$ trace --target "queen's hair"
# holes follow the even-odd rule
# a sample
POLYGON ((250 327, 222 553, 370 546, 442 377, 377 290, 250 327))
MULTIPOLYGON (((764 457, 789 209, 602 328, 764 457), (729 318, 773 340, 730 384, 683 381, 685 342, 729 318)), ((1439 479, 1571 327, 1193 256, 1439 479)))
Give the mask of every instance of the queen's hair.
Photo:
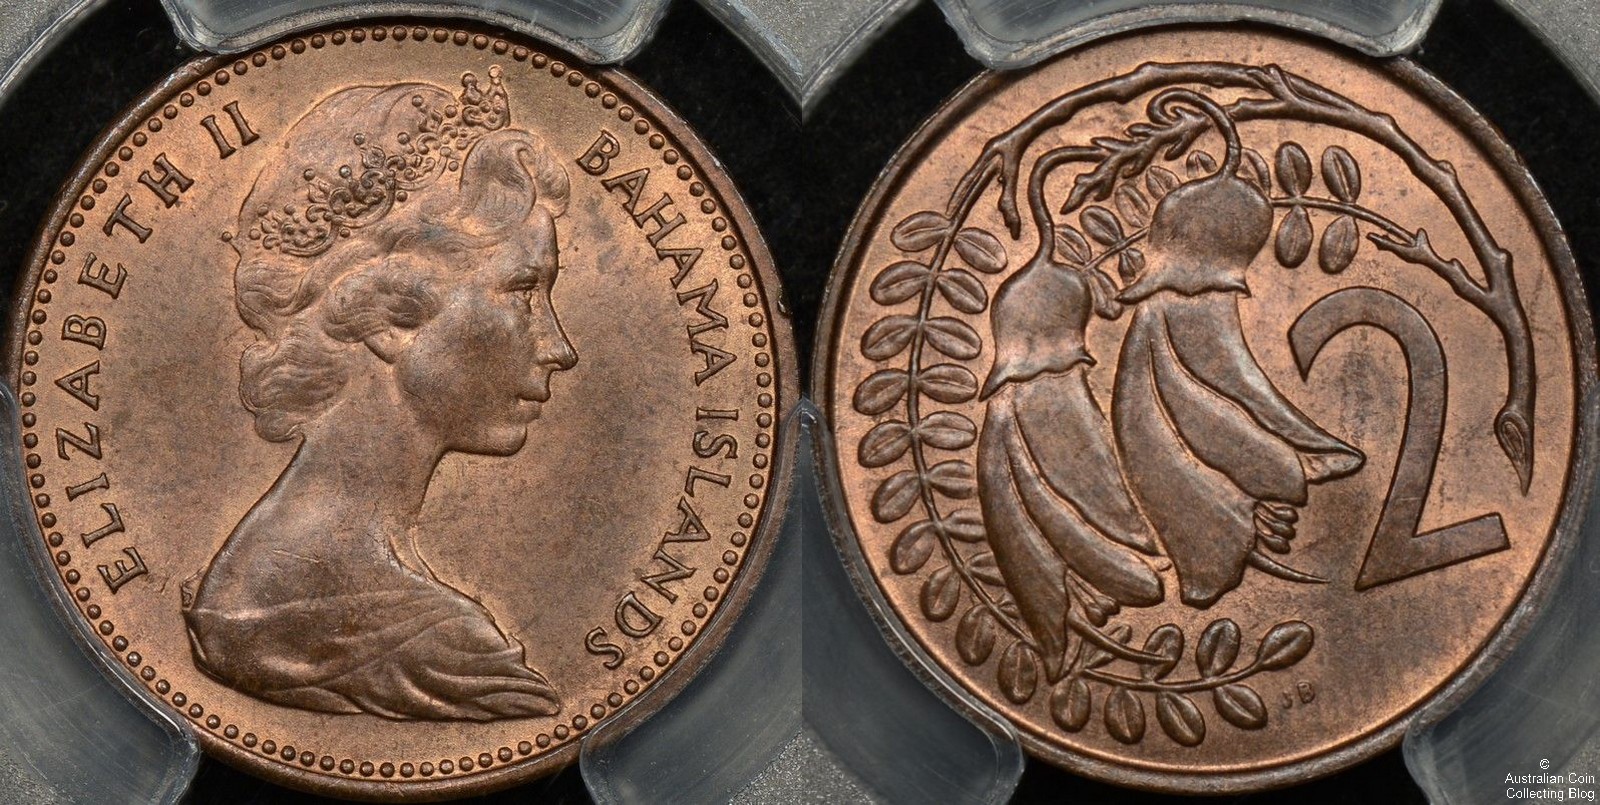
POLYGON ((238 233, 230 238, 240 256, 234 278, 237 311, 258 338, 241 356, 240 394, 260 436, 273 442, 292 439, 337 401, 365 339, 391 327, 416 328, 437 313, 443 283, 477 265, 473 253, 527 231, 534 215, 561 216, 569 193, 569 177, 541 140, 527 131, 503 126, 452 133, 454 146, 431 140, 426 171, 408 171, 397 190, 393 173, 375 172, 381 206, 356 207, 347 222, 336 211, 305 214, 310 182, 319 171, 351 176, 350 165, 373 165, 372 154, 408 152, 417 165, 416 133, 446 112, 455 117, 460 99, 428 83, 349 88, 326 98, 287 132, 282 156, 264 169, 241 209, 238 233), (279 238, 262 236, 263 221, 272 216, 321 221, 327 231, 314 248, 297 250, 279 238))

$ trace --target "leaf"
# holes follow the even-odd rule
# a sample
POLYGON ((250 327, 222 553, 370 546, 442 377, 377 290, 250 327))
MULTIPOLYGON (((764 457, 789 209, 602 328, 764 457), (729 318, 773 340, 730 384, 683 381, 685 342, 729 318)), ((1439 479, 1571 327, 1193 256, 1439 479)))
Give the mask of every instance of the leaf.
POLYGON ((967 417, 956 412, 941 411, 929 415, 915 428, 917 436, 922 442, 938 449, 951 450, 961 450, 975 443, 977 433, 976 425, 967 417))
POLYGON ((1120 253, 1118 261, 1118 273, 1125 284, 1133 281, 1143 272, 1145 265, 1145 260, 1142 252, 1137 249, 1130 248, 1120 253))
POLYGON ((1075 227, 1063 224, 1056 227, 1055 234, 1057 247, 1065 258, 1070 262, 1080 266, 1087 263, 1093 256, 1092 247, 1080 232, 1075 227))
POLYGON ((1145 185, 1150 196, 1158 200, 1164 197, 1181 184, 1179 177, 1171 171, 1159 165, 1150 167, 1146 175, 1145 185))
MULTIPOLYGON (((1090 144, 1095 147, 1104 151, 1113 152, 1130 144, 1129 141, 1112 136, 1091 137, 1090 144)), ((1135 124, 1129 127, 1130 133, 1137 129, 1144 132, 1151 132, 1155 130, 1147 124, 1135 124)))
POLYGON ((862 338, 861 351, 864 356, 872 360, 885 360, 893 357, 905 349, 917 331, 918 324, 916 318, 906 315, 893 315, 885 318, 868 327, 862 338))
POLYGON ((977 380, 971 371, 957 364, 946 363, 935 365, 922 370, 918 376, 917 387, 924 394, 936 401, 947 404, 956 404, 966 402, 976 397, 978 390, 977 380))
POLYGON ((914 523, 902 530, 891 546, 890 557, 890 566, 896 574, 909 574, 920 570, 931 556, 937 544, 936 532, 931 521, 923 520, 914 523))
POLYGON ((1348 215, 1341 215, 1333 220, 1325 229, 1322 236, 1319 252, 1319 264, 1323 271, 1329 274, 1337 274, 1348 268, 1356 255, 1359 244, 1359 230, 1356 220, 1348 215))
POLYGON ((1097 269, 1087 272, 1091 283, 1091 291, 1095 313, 1103 317, 1113 319, 1120 316, 1124 306, 1116 298, 1119 292, 1112 280, 1102 271, 1097 269))
POLYGON ((961 269, 951 269, 940 273, 935 280, 936 287, 951 306, 962 312, 972 314, 982 312, 987 305, 988 295, 983 283, 971 273, 961 269))
MULTIPOLYGON (((1107 665, 1115 659, 1112 655, 1096 646, 1086 642, 1084 646, 1084 663, 1086 668, 1097 668, 1107 665)), ((1119 624, 1106 633, 1113 639, 1120 643, 1128 643, 1131 639, 1132 632, 1131 627, 1125 624, 1119 624)))
POLYGON ((1310 160, 1305 150, 1298 144, 1292 141, 1285 141, 1279 148, 1276 154, 1276 165, 1279 184, 1290 197, 1298 197, 1304 195, 1310 187, 1312 177, 1310 160))
POLYGON ((1004 587, 1007 583, 999 571, 994 555, 989 552, 984 552, 973 557, 967 564, 968 571, 977 579, 996 586, 1004 587))
POLYGON ((950 497, 958 499, 966 499, 975 495, 975 479, 972 465, 964 461, 952 460, 937 464, 928 469, 928 482, 936 490, 950 497))
POLYGON ((907 423, 900 421, 889 421, 877 425, 864 436, 858 446, 858 460, 862 466, 873 468, 885 466, 900 459, 912 445, 911 434, 912 430, 907 423))
POLYGON ((1242 684, 1229 684, 1213 690, 1213 704, 1220 715, 1231 724, 1242 729, 1259 729, 1267 724, 1267 710, 1260 696, 1249 686, 1242 684))
POLYGON ((1343 147, 1335 145, 1329 147, 1324 151, 1321 162, 1324 180, 1333 196, 1342 202, 1353 203, 1358 199, 1362 188, 1362 179, 1359 166, 1354 157, 1343 147))
POLYGON ((1115 215, 1106 208, 1096 205, 1090 205, 1080 214, 1080 222, 1089 237, 1105 246, 1111 246, 1120 242, 1124 236, 1122 225, 1115 215))
POLYGON ((1275 247, 1276 255, 1280 263, 1286 267, 1295 268, 1302 264, 1309 254, 1313 235, 1313 231, 1308 212, 1304 207, 1298 205, 1293 207, 1285 217, 1278 231, 1275 247))
POLYGON ((1216 172, 1218 168, 1218 163, 1209 153, 1203 150, 1197 150, 1190 153, 1185 162, 1186 172, 1190 178, 1198 178, 1210 175, 1216 172))
POLYGON ((1240 647, 1240 632, 1237 624, 1230 619, 1224 618, 1212 622, 1203 632, 1196 648, 1196 662, 1203 677, 1209 678, 1223 674, 1235 663, 1240 647))
POLYGON ((930 621, 941 622, 948 619, 954 612, 960 600, 961 581, 950 566, 946 565, 937 569, 925 582, 921 591, 920 602, 923 613, 930 621))
POLYGON ((920 485, 915 470, 904 470, 892 476, 881 485, 873 497, 872 508, 874 516, 879 522, 886 523, 894 522, 908 513, 920 494, 920 485))
POLYGON ((1160 664, 1140 664, 1140 676, 1147 680, 1162 679, 1171 673, 1178 663, 1183 653, 1184 639, 1181 629, 1174 624, 1169 623, 1156 628, 1148 637, 1143 648, 1144 653, 1160 655, 1166 659, 1160 664))
POLYGON ((1151 204, 1142 192, 1135 186, 1125 184, 1118 189, 1115 195, 1115 205, 1118 212, 1127 225, 1135 229, 1142 229, 1148 226, 1151 212, 1151 204))
POLYGON ((1205 738, 1205 723, 1199 708, 1186 696, 1169 692, 1159 692, 1156 696, 1156 706, 1157 718, 1163 729, 1175 742, 1186 747, 1198 746, 1205 738))
POLYGON ((1036 691, 1039 675, 1039 659, 1036 653, 1022 642, 1014 642, 1003 651, 998 661, 997 680, 1002 693, 1014 704, 1024 704, 1032 698, 1036 691))
POLYGON ((896 369, 879 370, 871 375, 858 386, 853 397, 853 404, 856 410, 865 415, 876 415, 888 410, 900 401, 908 389, 909 377, 905 371, 896 369))
POLYGON ((993 651, 996 639, 996 627, 992 614, 984 606, 974 604, 958 622, 955 637, 955 641, 959 656, 969 665, 980 665, 987 661, 993 651))
POLYGON ((1258 649, 1256 663, 1262 670, 1275 670, 1288 667, 1298 662, 1308 654, 1314 643, 1314 633, 1312 627, 1302 621, 1289 621, 1274 626, 1263 638, 1258 649))
POLYGON ((970 266, 984 273, 997 273, 1005 269, 1008 259, 1005 249, 997 238, 984 230, 969 227, 961 230, 957 234, 954 246, 956 251, 970 266))
POLYGON ((1277 534, 1263 533, 1258 524, 1257 528, 1256 537, 1265 548, 1274 553, 1280 554, 1287 554, 1291 551, 1292 547, 1288 539, 1277 534))
MULTIPOLYGON (((1179 130, 1179 135, 1162 153, 1162 158, 1169 161, 1179 158, 1191 148, 1202 134, 1202 128, 1191 127, 1185 130, 1179 130)), ((1179 119, 1186 118, 1192 121, 1200 119, 1202 114, 1180 108, 1175 110, 1179 119)))
POLYGON ((1091 693, 1087 684, 1082 678, 1072 677, 1056 685, 1052 693, 1049 704, 1053 721, 1064 730, 1071 732, 1078 732, 1085 726, 1091 714, 1091 693))
POLYGON ((1104 718, 1107 729, 1113 738, 1125 744, 1135 744, 1142 740, 1146 726, 1143 706, 1138 697, 1126 688, 1115 687, 1106 699, 1104 718))
POLYGON ((951 222, 939 213, 928 211, 912 214, 898 224, 891 233, 891 242, 897 247, 907 252, 918 252, 935 246, 947 235, 953 226, 951 222))
POLYGON ((1271 196, 1271 176, 1270 169, 1266 160, 1256 149, 1244 149, 1243 153, 1244 159, 1239 173, 1250 181, 1265 195, 1271 196))
POLYGON ((981 352, 982 340, 974 329, 960 320, 950 317, 937 317, 927 321, 925 327, 925 337, 928 344, 945 355, 958 360, 967 360, 975 357, 981 352))
POLYGON ((931 269, 918 262, 904 261, 893 264, 877 275, 870 287, 870 297, 880 305, 892 305, 907 301, 920 295, 923 291, 932 273, 931 269))
POLYGON ((952 538, 964 542, 973 543, 985 541, 986 536, 986 530, 981 516, 977 511, 969 509, 961 509, 952 513, 941 521, 944 527, 944 532, 952 538))

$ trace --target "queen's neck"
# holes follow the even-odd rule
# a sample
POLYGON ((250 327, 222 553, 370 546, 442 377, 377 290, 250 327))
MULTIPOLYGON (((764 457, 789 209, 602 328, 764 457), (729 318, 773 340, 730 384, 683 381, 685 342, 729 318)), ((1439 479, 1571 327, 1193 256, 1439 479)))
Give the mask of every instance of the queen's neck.
POLYGON ((412 409, 401 396, 385 366, 372 373, 356 373, 341 394, 342 399, 305 428, 303 445, 269 492, 260 500, 252 514, 271 517, 293 511, 293 519, 305 524, 307 520, 321 521, 329 533, 360 531, 378 539, 396 535, 409 528, 421 508, 429 482, 444 451, 418 423, 412 409))

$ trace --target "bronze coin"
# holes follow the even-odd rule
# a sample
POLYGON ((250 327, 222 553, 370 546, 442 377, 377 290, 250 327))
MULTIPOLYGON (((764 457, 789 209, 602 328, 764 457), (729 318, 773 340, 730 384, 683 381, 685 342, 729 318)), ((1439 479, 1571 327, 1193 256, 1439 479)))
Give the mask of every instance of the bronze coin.
POLYGON ((1264 29, 1167 29, 1100 42, 1018 76, 984 75, 957 95, 902 149, 860 211, 831 283, 815 392, 832 425, 845 553, 936 667, 1013 724, 1038 757, 1103 780, 1173 792, 1230 792, 1289 784, 1353 764, 1395 744, 1423 706, 1462 697, 1509 647, 1562 561, 1590 487, 1594 424, 1579 403, 1595 387, 1593 330, 1571 255, 1547 206, 1507 144, 1460 99, 1407 60, 1381 62, 1264 29))
POLYGON ((502 788, 569 763, 597 724, 645 717, 709 655, 764 566, 784 491, 773 484, 779 424, 796 399, 795 358, 770 256, 726 175, 685 124, 631 79, 476 30, 410 25, 328 29, 231 58, 194 61, 143 97, 96 145, 58 199, 12 317, 9 376, 19 394, 34 514, 56 573, 46 583, 70 601, 131 685, 184 722, 213 756, 288 786, 363 799, 430 799, 502 788))

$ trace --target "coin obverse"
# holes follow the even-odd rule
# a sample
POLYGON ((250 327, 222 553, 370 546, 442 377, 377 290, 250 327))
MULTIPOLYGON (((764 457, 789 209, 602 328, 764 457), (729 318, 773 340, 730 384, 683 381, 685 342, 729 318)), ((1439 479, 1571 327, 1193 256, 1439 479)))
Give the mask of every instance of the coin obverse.
POLYGON ((369 799, 441 798, 511 785, 575 760, 581 738, 603 722, 640 719, 689 676, 737 613, 769 553, 768 527, 784 496, 773 477, 778 429, 797 388, 787 317, 775 309, 776 272, 743 202, 688 126, 624 74, 577 65, 494 35, 439 26, 353 27, 304 35, 236 58, 194 61, 151 92, 101 138, 56 203, 10 321, 9 375, 22 405, 23 461, 56 588, 90 627, 132 685, 185 722, 212 756, 295 788, 369 799))
POLYGON ((1594 386, 1594 334, 1571 254, 1549 209, 1508 145, 1459 98, 1407 60, 1380 62, 1263 29, 1195 28, 1129 35, 1071 53, 1019 76, 983 75, 952 99, 900 151, 859 213, 830 285, 815 392, 833 427, 843 548, 897 623, 944 674, 1011 722, 1033 755, 1105 781, 1175 792, 1230 792, 1284 785, 1348 766, 1395 744, 1423 706, 1463 697, 1514 641, 1573 538, 1590 487, 1593 422, 1579 405, 1594 386))

